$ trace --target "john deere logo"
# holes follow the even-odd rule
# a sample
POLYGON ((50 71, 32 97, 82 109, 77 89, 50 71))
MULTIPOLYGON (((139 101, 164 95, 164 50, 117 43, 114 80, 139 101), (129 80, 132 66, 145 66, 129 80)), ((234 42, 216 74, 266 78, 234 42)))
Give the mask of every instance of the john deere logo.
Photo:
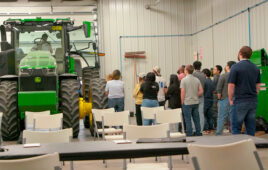
POLYGON ((41 83, 41 77, 35 77, 35 83, 41 83))

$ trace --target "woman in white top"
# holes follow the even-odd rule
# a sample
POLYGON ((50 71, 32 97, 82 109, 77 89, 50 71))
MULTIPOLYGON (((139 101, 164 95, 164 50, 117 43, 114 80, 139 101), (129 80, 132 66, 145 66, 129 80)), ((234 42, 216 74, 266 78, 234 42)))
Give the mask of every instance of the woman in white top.
POLYGON ((120 80, 121 76, 121 74, 119 70, 114 70, 112 74, 112 80, 108 81, 106 85, 105 92, 108 97, 108 108, 114 108, 116 112, 124 111, 124 85, 123 81, 120 80))

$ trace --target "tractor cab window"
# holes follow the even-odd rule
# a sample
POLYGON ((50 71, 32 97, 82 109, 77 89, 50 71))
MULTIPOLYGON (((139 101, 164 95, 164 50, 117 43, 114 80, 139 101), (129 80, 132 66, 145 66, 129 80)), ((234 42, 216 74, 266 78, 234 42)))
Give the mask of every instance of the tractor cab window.
POLYGON ((25 56, 31 51, 46 51, 50 52, 52 56, 56 56, 55 55, 60 48, 62 52, 63 50, 63 45, 61 37, 62 35, 61 31, 57 31, 41 30, 42 31, 37 31, 29 32, 31 31, 20 32, 18 36, 18 41, 16 47, 16 51, 17 57, 19 60, 23 58, 25 56))
MULTIPOLYGON (((83 55, 89 66, 94 67, 95 67, 95 65, 97 57, 95 57, 95 56, 97 52, 97 48, 96 43, 97 45, 96 36, 92 26, 91 36, 87 38, 86 39, 85 34, 82 28, 80 29, 69 32, 70 41, 71 51, 75 52, 79 52, 80 55, 83 55)), ((82 67, 86 67, 87 65, 83 62, 85 61, 81 60, 82 64, 82 67)), ((79 59, 79 57, 77 56, 72 56, 76 59, 79 59)))

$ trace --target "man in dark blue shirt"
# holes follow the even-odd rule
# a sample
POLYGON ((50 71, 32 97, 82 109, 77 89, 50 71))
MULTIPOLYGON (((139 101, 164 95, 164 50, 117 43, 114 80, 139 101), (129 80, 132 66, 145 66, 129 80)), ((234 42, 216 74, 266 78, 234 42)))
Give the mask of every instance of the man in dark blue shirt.
POLYGON ((238 56, 238 59, 240 62, 233 66, 231 69, 228 82, 228 94, 230 105, 234 107, 235 112, 231 112, 231 121, 232 125, 231 126, 233 134, 240 134, 241 132, 242 124, 245 123, 246 130, 246 134, 254 136, 256 127, 256 120, 255 118, 257 106, 257 95, 259 91, 260 79, 260 71, 255 64, 251 63, 249 60, 252 54, 252 50, 249 46, 245 46, 240 49, 238 56), (236 99, 233 101, 233 97, 236 99))
POLYGON ((213 131, 211 130, 214 130, 213 123, 213 114, 212 110, 213 102, 213 92, 215 91, 215 87, 214 84, 210 78, 211 74, 211 73, 209 69, 203 69, 202 71, 206 77, 204 87, 204 112, 205 122, 204 129, 205 133, 209 133, 213 131))

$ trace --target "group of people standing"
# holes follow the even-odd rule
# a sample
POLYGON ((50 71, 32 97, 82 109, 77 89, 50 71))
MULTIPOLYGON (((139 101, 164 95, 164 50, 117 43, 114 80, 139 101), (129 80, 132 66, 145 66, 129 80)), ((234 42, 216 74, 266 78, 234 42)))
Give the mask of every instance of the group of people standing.
MULTIPOLYGON (((240 134, 243 122, 246 129, 245 133, 254 136, 256 124, 257 95, 259 91, 260 77, 260 70, 252 63, 249 60, 252 54, 252 48, 245 46, 239 50, 238 57, 239 62, 231 61, 227 62, 225 69, 225 73, 221 74, 223 69, 220 65, 216 65, 213 70, 213 80, 212 73, 208 68, 201 71, 202 62, 196 60, 193 65, 181 66, 176 74, 170 75, 170 82, 168 88, 165 80, 161 75, 159 66, 155 66, 152 71, 146 74, 141 72, 139 75, 139 82, 134 89, 133 96, 136 100, 136 115, 137 125, 149 125, 154 123, 154 120, 145 119, 142 123, 141 112, 141 107, 150 107, 165 106, 165 102, 168 101, 168 108, 173 109, 178 108, 182 108, 184 122, 186 126, 186 135, 189 136, 195 135, 199 136, 203 133, 212 133, 216 129, 216 135, 221 135, 225 122, 228 116, 231 123, 231 132, 234 134, 240 134), (216 121, 214 118, 214 114, 213 110, 216 110, 216 121)), ((113 80, 107 82, 106 91, 108 98, 108 106, 113 107, 118 111, 125 110, 122 106, 124 103, 124 83, 119 78, 121 73, 116 69, 113 74, 113 80)))

